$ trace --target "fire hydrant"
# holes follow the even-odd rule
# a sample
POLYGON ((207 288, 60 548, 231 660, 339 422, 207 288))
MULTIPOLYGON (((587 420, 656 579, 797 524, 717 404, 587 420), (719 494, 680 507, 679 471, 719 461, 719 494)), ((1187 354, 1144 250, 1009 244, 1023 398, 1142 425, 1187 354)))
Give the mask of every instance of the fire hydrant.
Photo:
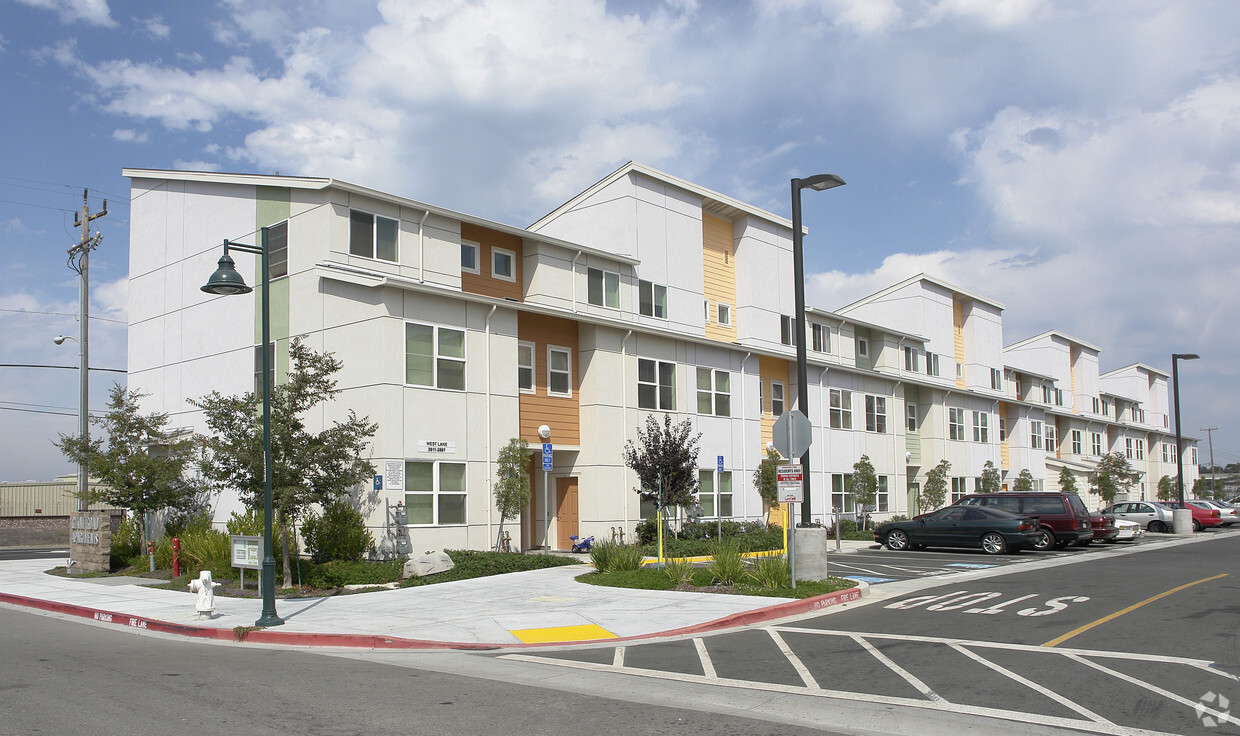
POLYGON ((172 540, 172 561, 173 577, 175 578, 180 576, 179 563, 179 553, 181 545, 180 542, 179 537, 174 537, 172 540))
POLYGON ((212 582, 212 576, 209 570, 200 571, 200 577, 188 584, 192 592, 197 594, 196 610, 199 618, 211 618, 214 611, 214 589, 222 584, 212 582))

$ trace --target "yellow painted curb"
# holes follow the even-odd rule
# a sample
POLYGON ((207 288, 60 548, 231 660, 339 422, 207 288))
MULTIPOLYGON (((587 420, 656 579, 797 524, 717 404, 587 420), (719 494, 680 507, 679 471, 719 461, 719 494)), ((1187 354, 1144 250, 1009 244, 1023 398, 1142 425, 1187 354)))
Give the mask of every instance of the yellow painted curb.
POLYGON ((529 629, 509 631, 523 643, 548 643, 617 638, 617 635, 593 624, 583 625, 529 629))
MULTIPOLYGON (((744 553, 740 554, 742 558, 753 558, 783 555, 785 553, 781 550, 771 550, 769 551, 763 551, 744 553)), ((712 556, 707 555, 705 556, 695 556, 680 558, 674 558, 670 557, 664 558, 664 562, 673 561, 702 562, 708 562, 712 560, 712 556)), ((658 558, 644 558, 642 564, 643 566, 659 564, 658 558)))

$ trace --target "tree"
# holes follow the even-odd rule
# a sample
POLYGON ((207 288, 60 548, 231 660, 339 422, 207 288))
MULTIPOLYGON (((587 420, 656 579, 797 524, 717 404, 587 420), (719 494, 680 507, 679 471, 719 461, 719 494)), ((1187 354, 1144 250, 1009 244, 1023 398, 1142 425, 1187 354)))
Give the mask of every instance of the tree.
POLYGON ((1079 489, 1075 475, 1069 468, 1065 466, 1060 470, 1059 479, 1060 489, 1062 492, 1079 494, 1079 489))
POLYGON ((774 450, 768 449, 767 454, 754 472, 753 482, 765 509, 770 509, 778 503, 778 492, 777 469, 782 457, 774 450))
MULTIPOLYGON (((326 504, 349 493, 350 489, 372 477, 375 468, 361 455, 378 426, 349 409, 347 422, 337 422, 316 433, 307 430, 302 417, 317 405, 332 400, 339 393, 333 376, 344 365, 330 353, 317 353, 297 337, 290 343, 290 369, 286 381, 273 388, 271 400, 272 474, 273 507, 285 539, 292 539, 291 526, 315 504, 326 504)), ((224 396, 214 392, 189 403, 203 410, 207 427, 213 434, 204 440, 208 453, 201 462, 203 476, 216 486, 236 488, 245 504, 253 510, 263 506, 264 478, 261 392, 249 392, 241 396, 224 396)), ((284 587, 291 587, 290 543, 283 546, 284 587)))
POLYGON ((1157 487, 1157 499, 1161 501, 1167 501, 1176 500, 1177 493, 1175 483, 1168 475, 1164 475, 1159 479, 1157 487))
POLYGON ((863 454, 859 460, 854 464, 851 488, 855 507, 862 515, 862 529, 864 529, 869 507, 874 505, 878 486, 878 481, 875 469, 867 455, 863 454))
POLYGON ((928 472, 919 497, 919 503, 922 513, 936 509, 942 506, 947 497, 948 481, 948 473, 951 467, 951 463, 944 459, 928 472))
POLYGON ((1016 492, 1029 492, 1033 491, 1033 477, 1028 468, 1021 470, 1014 482, 1013 490, 1016 492))
POLYGON ((1112 504, 1116 495, 1121 492, 1125 493, 1138 481, 1139 476, 1133 469, 1127 458, 1121 452, 1113 452, 1102 456, 1094 473, 1090 478, 1091 491, 1100 497, 1106 505, 1112 504))
POLYGON ((169 414, 156 412, 143 415, 139 411, 139 401, 148 394, 129 391, 116 383, 109 392, 108 411, 100 418, 92 419, 92 423, 102 428, 107 436, 107 449, 101 437, 88 441, 80 436, 60 435, 59 442, 54 443, 72 462, 86 464, 92 475, 101 481, 102 487, 88 492, 87 503, 100 501, 132 511, 143 528, 143 538, 150 541, 147 513, 168 509, 190 511, 199 506, 205 506, 205 500, 199 497, 202 486, 185 476, 185 470, 196 459, 196 443, 190 435, 172 435, 166 430, 169 414))
POLYGON ((1002 489, 1000 472, 994 465, 993 461, 987 460, 980 475, 979 491, 985 493, 993 493, 1000 492, 1002 489))
POLYGON ((1191 489, 1191 496, 1200 499, 1210 499, 1214 497, 1208 480, 1203 478, 1197 478, 1194 482, 1191 489))
POLYGON ((529 444, 522 438, 511 438, 507 444, 501 449, 497 457, 497 476, 493 491, 496 509, 500 519, 498 534, 495 549, 499 551, 503 534, 503 524, 506 519, 516 518, 529 501, 531 494, 529 470, 530 461, 529 444))
POLYGON ((698 489, 697 460, 700 449, 696 446, 702 433, 692 434, 692 426, 687 419, 673 426, 670 415, 664 413, 662 425, 653 414, 647 417, 645 429, 637 428, 638 442, 627 440, 624 452, 625 465, 637 473, 640 485, 636 490, 644 500, 659 502, 661 481, 663 506, 689 507, 696 502, 695 495, 698 489))

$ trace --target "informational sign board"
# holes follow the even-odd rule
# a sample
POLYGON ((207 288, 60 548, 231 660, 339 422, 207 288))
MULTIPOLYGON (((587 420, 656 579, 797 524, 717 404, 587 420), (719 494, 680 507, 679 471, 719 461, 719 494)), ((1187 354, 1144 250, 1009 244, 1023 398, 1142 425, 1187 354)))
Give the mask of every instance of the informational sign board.
POLYGON ((377 474, 373 476, 373 489, 377 491, 379 490, 383 490, 383 476, 377 474))
POLYGON ((397 491, 404 490, 403 475, 404 477, 404 462, 399 460, 393 461, 385 461, 384 477, 384 481, 388 490, 397 491))
POLYGON ((553 443, 542 443, 542 469, 545 471, 550 471, 553 467, 553 443))
POLYGON ((252 536, 230 535, 232 555, 231 553, 231 566, 235 568, 261 570, 262 537, 252 536))
POLYGON ((778 499, 780 503, 803 503, 803 470, 800 464, 777 465, 776 471, 777 475, 778 499))
POLYGON ((725 461, 723 455, 719 455, 717 458, 717 472, 721 473, 725 472, 725 461))

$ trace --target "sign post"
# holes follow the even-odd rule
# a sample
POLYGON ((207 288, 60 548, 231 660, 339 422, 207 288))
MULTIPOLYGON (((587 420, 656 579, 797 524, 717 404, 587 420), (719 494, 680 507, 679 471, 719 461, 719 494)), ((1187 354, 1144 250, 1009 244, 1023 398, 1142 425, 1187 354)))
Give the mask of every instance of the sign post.
MULTIPOLYGON (((795 508, 796 504, 803 502, 803 472, 802 467, 798 462, 777 466, 776 471, 779 502, 789 503, 789 518, 795 519, 795 508)), ((796 588, 795 551, 795 533, 789 535, 789 562, 792 588, 796 588)))
POLYGON ((544 535, 544 541, 547 551, 552 549, 549 537, 550 524, 549 489, 549 473, 552 469, 553 465, 553 444, 545 441, 542 445, 542 467, 544 475, 544 520, 545 524, 544 535))

